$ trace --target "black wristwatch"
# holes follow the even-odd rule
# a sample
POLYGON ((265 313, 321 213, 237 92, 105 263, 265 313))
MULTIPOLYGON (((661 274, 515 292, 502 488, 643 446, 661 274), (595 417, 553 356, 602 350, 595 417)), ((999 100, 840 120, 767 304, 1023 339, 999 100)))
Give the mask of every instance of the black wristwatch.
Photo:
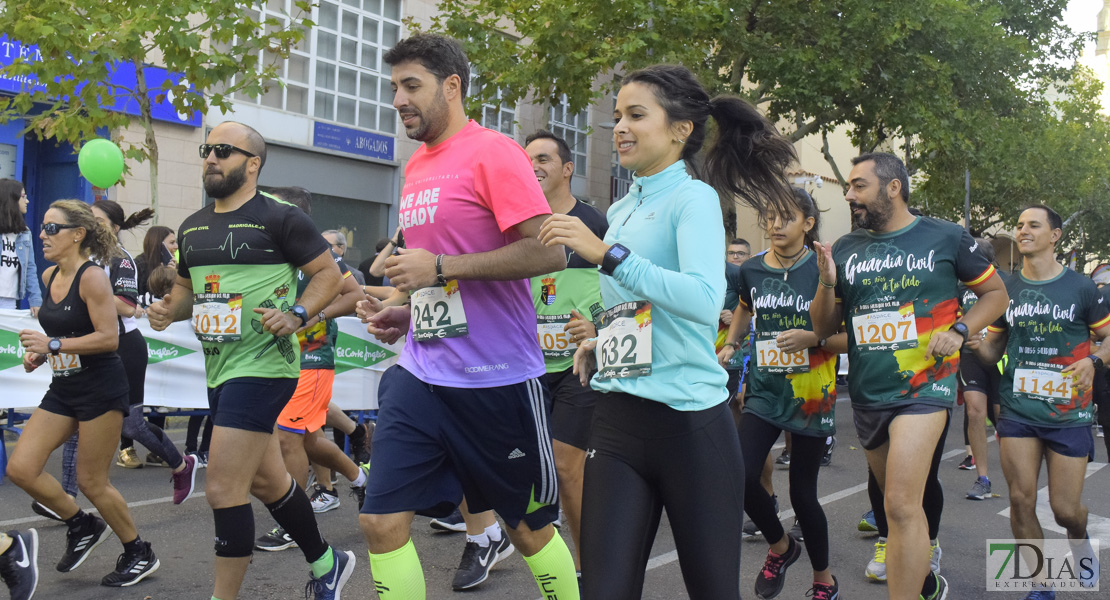
POLYGON ((612 276, 616 268, 626 259, 630 256, 631 251, 620 243, 611 245, 603 257, 600 267, 600 272, 605 275, 612 276))
POLYGON ((963 339, 963 343, 966 343, 968 341, 969 333, 969 329, 965 324, 961 322, 956 322, 949 330, 954 331, 961 335, 963 339))
POLYGON ((303 306, 299 305, 294 305, 290 311, 293 315, 300 319, 302 327, 306 325, 309 320, 309 317, 306 310, 303 306))
POLYGON ((60 352, 62 343, 60 339, 55 337, 51 339, 48 343, 48 347, 49 351, 52 355, 57 356, 60 352))
POLYGON ((1090 358, 1096 370, 1103 370, 1105 367, 1104 361, 1101 358, 1094 354, 1091 354, 1087 357, 1090 358))
POLYGON ((443 254, 438 254, 435 259, 436 275, 436 286, 443 287, 447 285, 447 280, 443 273, 442 266, 442 262, 445 255, 443 254))

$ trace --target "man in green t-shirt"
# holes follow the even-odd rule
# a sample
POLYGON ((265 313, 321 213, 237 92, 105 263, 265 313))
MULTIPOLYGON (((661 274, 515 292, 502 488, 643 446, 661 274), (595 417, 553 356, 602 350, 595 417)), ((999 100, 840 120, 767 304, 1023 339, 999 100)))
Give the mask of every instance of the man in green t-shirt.
MULTIPOLYGON (((1057 263, 1055 245, 1062 235, 1062 219, 1048 206, 1036 205, 1022 211, 1014 235, 1024 263, 1020 272, 1006 283, 1011 299, 1003 317, 990 327, 985 341, 968 343, 986 364, 995 364, 1004 352, 1008 357, 1001 380, 1001 410, 997 426, 1003 472, 1009 485, 1011 528, 1015 539, 1043 540, 1043 532, 1036 513, 1038 478, 1043 458, 1047 465, 1050 503, 1056 523, 1065 528, 1072 547, 1074 577, 1091 586, 1098 581, 1098 560, 1087 535, 1087 507, 1081 502, 1087 463, 1094 450, 1092 396, 1093 378, 1105 368, 1104 361, 1110 360, 1110 308, 1091 280, 1057 263), (1102 343, 1097 349, 1091 342, 1091 333, 1102 343)), ((1053 598, 1055 591, 1051 590, 1036 598, 1053 598)))
POLYGON ((149 319, 154 330, 163 330, 173 322, 190 319, 204 350, 209 402, 214 425, 207 472, 207 498, 213 510, 216 544, 214 600, 236 599, 254 548, 254 522, 250 494, 262 500, 273 517, 297 543, 310 564, 316 600, 339 598, 343 585, 354 571, 354 554, 335 551, 321 538, 308 497, 287 472, 274 431, 275 420, 296 389, 300 369, 297 339, 294 334, 337 295, 342 278, 325 242, 308 216, 294 206, 259 193, 256 182, 266 157, 266 143, 257 131, 241 123, 225 122, 214 128, 199 149, 203 162, 205 191, 215 201, 185 219, 178 235, 180 250, 177 282, 173 290, 149 308, 149 319), (311 279, 296 303, 296 274, 298 269, 311 279))
POLYGON ((947 581, 930 570, 930 539, 922 501, 933 454, 955 400, 959 351, 970 331, 979 331, 1005 311, 1006 290, 990 264, 977 251, 971 236, 956 224, 910 214, 908 174, 902 161, 889 153, 870 153, 854 158, 846 197, 856 229, 833 244, 817 244, 821 280, 809 311, 818 338, 828 338, 843 324, 848 332, 850 365, 849 390, 857 433, 867 455, 868 463, 884 493, 889 532, 886 544, 886 573, 890 598, 944 599, 947 594, 947 581), (981 300, 958 321, 957 285, 962 280, 981 300))

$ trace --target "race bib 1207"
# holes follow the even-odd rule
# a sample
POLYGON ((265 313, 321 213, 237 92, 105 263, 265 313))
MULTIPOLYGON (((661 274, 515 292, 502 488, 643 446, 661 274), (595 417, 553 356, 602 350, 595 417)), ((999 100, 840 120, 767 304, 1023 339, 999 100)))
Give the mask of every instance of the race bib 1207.
POLYGON ((889 351, 918 347, 918 335, 912 301, 900 306, 893 304, 881 305, 866 311, 862 311, 852 316, 852 325, 858 349, 868 351, 889 351))

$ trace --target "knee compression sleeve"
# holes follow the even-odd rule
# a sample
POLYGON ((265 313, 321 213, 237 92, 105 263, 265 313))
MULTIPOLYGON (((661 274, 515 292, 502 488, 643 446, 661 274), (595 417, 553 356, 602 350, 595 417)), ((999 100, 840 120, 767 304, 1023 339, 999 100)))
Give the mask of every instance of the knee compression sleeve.
POLYGON ((218 557, 233 558, 238 558, 251 556, 253 552, 255 531, 254 526, 253 513, 250 503, 232 507, 217 509, 213 509, 213 514, 215 529, 215 552, 218 557))

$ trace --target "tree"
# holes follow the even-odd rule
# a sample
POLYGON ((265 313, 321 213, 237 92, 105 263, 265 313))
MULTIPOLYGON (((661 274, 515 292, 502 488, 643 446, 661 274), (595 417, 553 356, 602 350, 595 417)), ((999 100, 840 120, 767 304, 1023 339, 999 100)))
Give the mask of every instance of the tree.
POLYGON ((287 19, 266 18, 241 0, 113 0, 106 2, 91 0, 8 0, 0 12, 0 29, 17 41, 37 44, 38 53, 21 58, 0 71, 6 77, 36 76, 41 86, 0 100, 0 121, 26 118, 27 128, 41 139, 53 139, 79 145, 95 136, 98 128, 116 129, 128 126, 135 117, 108 109, 122 97, 137 103, 145 135, 144 144, 124 146, 126 157, 150 163, 152 206, 157 212, 158 144, 154 135, 151 100, 169 99, 180 112, 204 114, 211 107, 229 109, 229 95, 235 92, 257 96, 276 83, 274 61, 285 56, 313 24, 308 18, 311 8, 308 0, 293 0, 294 15, 287 19), (155 62, 174 75, 153 90, 147 83, 148 61, 155 62), (110 77, 119 68, 135 69, 135 85, 121 85, 110 77))
POLYGON ((1062 240, 1056 245, 1061 256, 1077 249, 1079 256, 1090 255, 1110 261, 1110 154, 1110 121, 1099 112, 1099 95, 1103 86, 1087 71, 1078 68, 1067 80, 1036 85, 1031 101, 1018 111, 967 122, 966 136, 976 144, 922 144, 918 166, 927 174, 914 204, 926 204, 930 214, 963 222, 965 168, 971 172, 971 231, 977 235, 1001 226, 1011 228, 1023 207, 1032 204, 1050 204, 1067 222, 1062 240))
MULTIPOLYGON (((443 0, 432 26, 463 40, 481 78, 491 84, 472 101, 486 102, 499 87, 510 104, 529 94, 554 104, 565 94, 572 110, 579 110, 613 89, 612 82, 597 90, 593 84, 649 64, 674 61, 692 69, 712 92, 741 94, 760 106, 794 141, 847 124, 860 151, 870 151, 893 137, 925 136, 950 142, 966 142, 960 130, 970 106, 986 106, 995 111, 1010 110, 1024 102, 1028 82, 1057 71, 1053 64, 1077 54, 1079 39, 1059 20, 1067 0, 907 0, 892 3, 869 0, 617 0, 609 3, 590 0, 443 0)), ((837 164, 828 157, 835 173, 840 174, 837 164)))

